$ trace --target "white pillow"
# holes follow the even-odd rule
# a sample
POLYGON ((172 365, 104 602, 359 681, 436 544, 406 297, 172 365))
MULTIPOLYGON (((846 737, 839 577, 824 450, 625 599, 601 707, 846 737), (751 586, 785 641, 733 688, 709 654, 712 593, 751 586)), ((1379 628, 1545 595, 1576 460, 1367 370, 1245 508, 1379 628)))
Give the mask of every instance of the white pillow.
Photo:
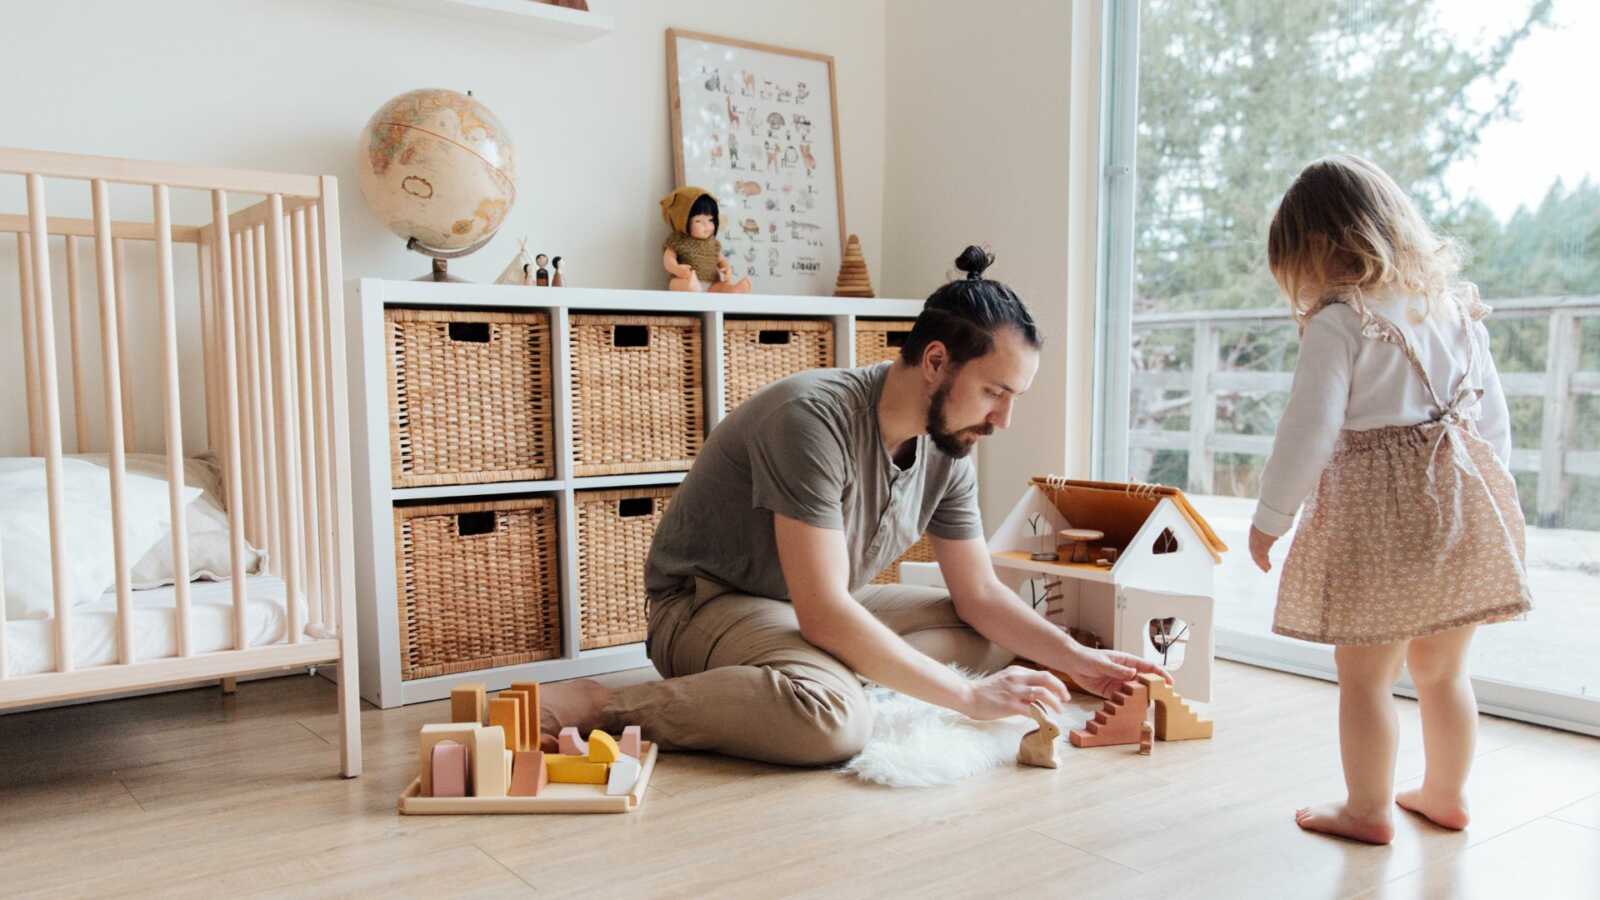
MULTIPOLYGON (((43 619, 54 614, 52 562, 44 460, 40 458, 0 457, 0 553, 4 569, 4 596, 8 619, 43 619)), ((115 582, 115 564, 112 546, 109 471, 81 459, 62 459, 63 528, 67 569, 67 596, 74 606, 92 603, 115 582)), ((170 508, 166 481, 128 472, 124 481, 125 545, 130 558, 141 558, 170 529, 170 508)), ((179 496, 186 505, 200 495, 201 488, 185 487, 179 496)))
MULTIPOLYGON (((189 505, 186 514, 186 525, 189 580, 201 579, 215 581, 228 580, 232 573, 231 550, 228 514, 205 494, 189 505)), ((148 589, 174 584, 170 530, 164 531, 156 544, 133 566, 129 576, 133 589, 148 589)), ((245 542, 244 547, 246 575, 260 574, 267 554, 245 542)))

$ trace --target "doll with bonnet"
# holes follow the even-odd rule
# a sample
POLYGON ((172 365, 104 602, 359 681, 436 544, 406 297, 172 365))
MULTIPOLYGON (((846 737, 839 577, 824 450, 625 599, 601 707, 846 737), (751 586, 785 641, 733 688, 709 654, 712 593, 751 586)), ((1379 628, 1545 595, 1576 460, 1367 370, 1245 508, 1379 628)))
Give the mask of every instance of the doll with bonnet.
POLYGON ((751 291, 751 280, 747 277, 737 282, 732 281, 732 266, 721 254, 720 243, 716 237, 720 225, 718 204, 710 193, 699 187, 685 186, 675 190, 660 201, 663 218, 674 230, 664 244, 663 265, 670 277, 669 289, 677 291, 706 291, 734 293, 747 293, 751 291))

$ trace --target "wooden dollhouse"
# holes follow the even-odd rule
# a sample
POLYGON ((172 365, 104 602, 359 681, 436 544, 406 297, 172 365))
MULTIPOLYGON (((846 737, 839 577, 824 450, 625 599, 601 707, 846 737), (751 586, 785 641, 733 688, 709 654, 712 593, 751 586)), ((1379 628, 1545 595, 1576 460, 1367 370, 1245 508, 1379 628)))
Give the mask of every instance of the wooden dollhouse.
MULTIPOLYGON (((1000 579, 1059 626, 1093 634, 1104 647, 1137 654, 1164 665, 1173 676, 1176 688, 1184 697, 1208 703, 1210 699, 1214 638, 1214 571, 1227 547, 1178 489, 1166 486, 1073 480, 1049 476, 1032 478, 1025 493, 988 541, 991 555, 1000 579)), ((902 579, 909 582, 938 583, 935 566, 902 565, 902 579)))

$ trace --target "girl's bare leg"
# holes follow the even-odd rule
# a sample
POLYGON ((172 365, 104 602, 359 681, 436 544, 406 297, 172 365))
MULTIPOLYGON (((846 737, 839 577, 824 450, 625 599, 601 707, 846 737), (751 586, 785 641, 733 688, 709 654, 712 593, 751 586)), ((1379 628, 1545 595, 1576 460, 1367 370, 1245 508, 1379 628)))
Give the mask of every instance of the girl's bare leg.
POLYGON ((1335 652, 1340 688, 1340 745, 1348 796, 1343 803, 1328 803, 1297 810, 1295 818, 1299 827, 1375 844, 1388 844, 1393 838, 1393 785, 1397 738, 1397 718, 1392 691, 1406 647, 1404 643, 1364 646, 1337 646, 1335 652))

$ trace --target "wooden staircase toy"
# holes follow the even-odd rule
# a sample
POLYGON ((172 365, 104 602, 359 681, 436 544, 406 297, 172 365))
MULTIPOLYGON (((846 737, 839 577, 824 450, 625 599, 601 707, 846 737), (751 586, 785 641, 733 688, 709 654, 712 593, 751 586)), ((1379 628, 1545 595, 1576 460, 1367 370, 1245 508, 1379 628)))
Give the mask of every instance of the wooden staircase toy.
POLYGON ((1125 683, 1102 707, 1082 729, 1072 731, 1068 737, 1072 745, 1081 748, 1129 744, 1138 744, 1141 724, 1145 720, 1149 702, 1149 689, 1142 680, 1125 683))
POLYGON ((1209 739, 1213 736, 1213 721, 1199 717, 1184 701, 1178 693, 1160 677, 1152 674, 1139 674, 1138 679, 1145 687, 1156 707, 1154 717, 1154 735, 1157 740, 1170 741, 1209 739))
POLYGON ((1018 764, 1048 768, 1058 768, 1058 759, 1056 749, 1060 733, 1059 727, 1049 719, 1043 706, 1036 702, 1030 705, 1030 713, 1039 726, 1023 736, 1019 745, 1018 764))

